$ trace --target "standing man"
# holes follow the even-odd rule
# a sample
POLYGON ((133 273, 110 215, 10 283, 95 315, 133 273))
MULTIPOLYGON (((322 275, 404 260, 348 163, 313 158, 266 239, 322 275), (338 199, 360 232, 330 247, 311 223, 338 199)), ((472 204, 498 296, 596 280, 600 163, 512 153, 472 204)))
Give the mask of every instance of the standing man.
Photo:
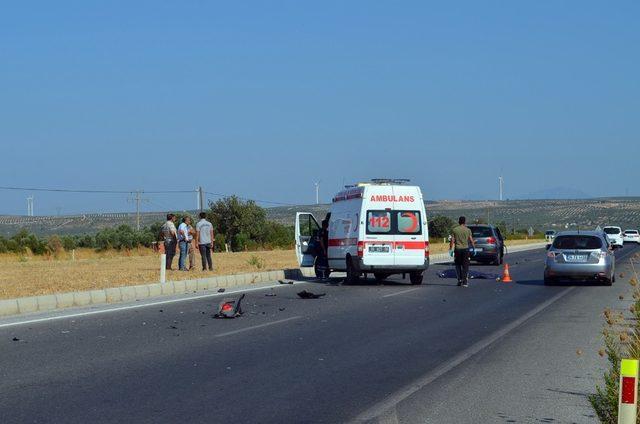
POLYGON ((167 216, 167 221, 163 225, 161 229, 161 233, 164 240, 164 244, 166 256, 166 269, 171 271, 172 267, 172 261, 174 256, 176 252, 177 238, 177 231, 174 223, 177 217, 173 214, 169 213, 167 216))
POLYGON ((189 261, 189 265, 188 269, 191 270, 195 268, 195 245, 196 241, 195 237, 196 235, 196 231, 190 223, 188 226, 189 241, 188 252, 189 261))
POLYGON ((202 211, 199 215, 200 219, 196 225, 196 240, 201 257, 202 263, 202 270, 206 272, 207 268, 211 271, 213 270, 211 252, 213 248, 214 236, 212 224, 206 220, 206 213, 202 211))
POLYGON ((471 230, 466 225, 466 218, 462 215, 459 219, 459 225, 453 228, 450 243, 450 252, 453 252, 458 282, 458 286, 468 287, 468 276, 470 260, 470 252, 469 248, 470 244, 475 250, 475 242, 474 242, 471 230))
POLYGON ((189 233, 188 228, 191 221, 190 217, 184 217, 181 223, 178 228, 178 241, 180 253, 179 260, 179 270, 183 271, 187 271, 186 264, 187 259, 188 255, 189 243, 189 233))

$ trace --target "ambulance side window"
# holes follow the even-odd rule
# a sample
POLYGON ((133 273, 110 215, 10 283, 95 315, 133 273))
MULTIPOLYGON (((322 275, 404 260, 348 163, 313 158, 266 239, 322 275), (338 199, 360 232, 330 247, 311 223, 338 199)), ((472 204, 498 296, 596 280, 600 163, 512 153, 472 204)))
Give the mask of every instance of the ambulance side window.
POLYGON ((391 213, 388 211, 383 210, 379 211, 367 211, 367 234, 385 234, 391 232, 391 213))

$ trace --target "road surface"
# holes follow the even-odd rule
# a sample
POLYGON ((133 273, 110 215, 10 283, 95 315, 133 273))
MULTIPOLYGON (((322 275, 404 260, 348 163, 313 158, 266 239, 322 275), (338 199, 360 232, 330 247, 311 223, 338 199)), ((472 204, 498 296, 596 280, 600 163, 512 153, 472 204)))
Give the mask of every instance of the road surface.
MULTIPOLYGON (((515 283, 505 284, 490 280, 475 280, 467 289, 457 287, 454 280, 437 278, 436 273, 452 266, 432 265, 423 286, 411 286, 396 278, 381 286, 372 281, 353 286, 312 282, 249 292, 245 301, 245 315, 235 320, 218 320, 211 317, 220 298, 208 298, 23 324, 0 320, 0 423, 174 423, 246 423, 426 422, 431 423, 548 422, 596 422, 585 398, 597 382, 604 360, 597 356, 602 308, 619 304, 618 295, 626 293, 628 285, 619 282, 612 287, 567 285, 547 287, 542 284, 544 249, 507 255, 515 283), (303 289, 327 294, 318 300, 300 300, 295 293, 303 289)), ((617 252, 619 270, 639 248, 627 247, 617 252)), ((473 266, 477 270, 499 273, 499 267, 473 266)))

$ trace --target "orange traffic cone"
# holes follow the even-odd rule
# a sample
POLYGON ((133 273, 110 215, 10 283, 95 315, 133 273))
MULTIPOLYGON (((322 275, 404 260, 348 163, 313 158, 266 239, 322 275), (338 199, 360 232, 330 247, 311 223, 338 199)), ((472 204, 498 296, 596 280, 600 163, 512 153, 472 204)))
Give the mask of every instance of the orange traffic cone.
POLYGON ((509 265, 507 264, 505 264, 503 273, 502 282, 505 283, 509 283, 513 281, 510 276, 509 269, 509 265))

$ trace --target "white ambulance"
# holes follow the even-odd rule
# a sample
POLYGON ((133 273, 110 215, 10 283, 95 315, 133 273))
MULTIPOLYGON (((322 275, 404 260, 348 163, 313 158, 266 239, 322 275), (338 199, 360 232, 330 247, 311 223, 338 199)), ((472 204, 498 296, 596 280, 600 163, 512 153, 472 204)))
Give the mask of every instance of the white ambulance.
POLYGON ((379 282, 392 274, 409 274, 411 284, 421 284, 423 280, 423 273, 429 266, 429 242, 427 221, 422 193, 418 186, 405 185, 408 180, 385 180, 377 179, 370 182, 348 186, 334 197, 328 215, 328 262, 322 256, 319 246, 320 226, 313 214, 299 211, 296 215, 295 235, 297 257, 301 267, 315 267, 317 276, 327 276, 332 271, 347 272, 345 283, 355 283, 361 275, 371 273, 379 282))

